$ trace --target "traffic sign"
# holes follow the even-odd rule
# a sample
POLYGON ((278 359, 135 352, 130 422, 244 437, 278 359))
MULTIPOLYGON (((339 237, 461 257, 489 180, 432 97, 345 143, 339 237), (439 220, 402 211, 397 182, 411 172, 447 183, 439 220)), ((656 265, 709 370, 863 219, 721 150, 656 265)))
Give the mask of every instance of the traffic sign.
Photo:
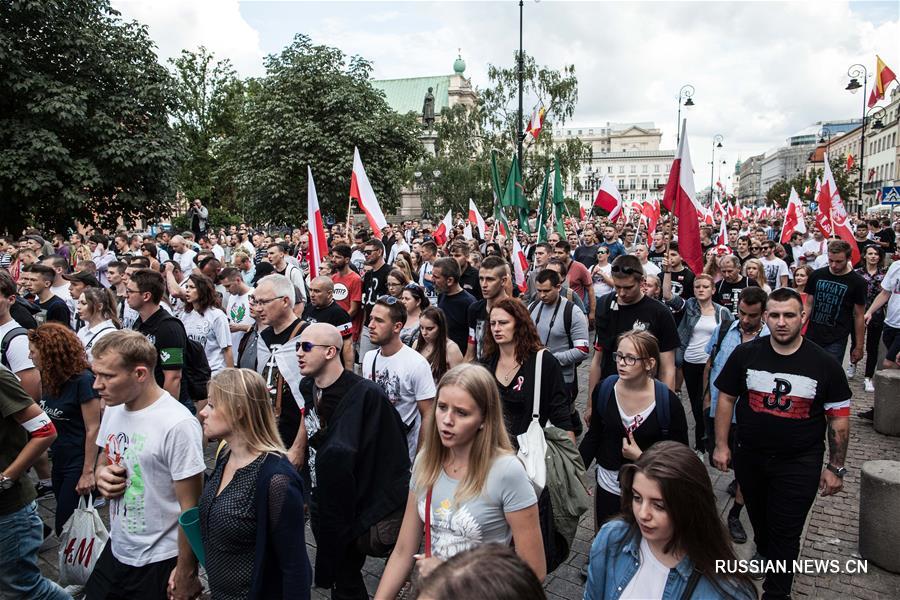
POLYGON ((886 205, 900 205, 900 186, 882 187, 882 199, 881 204, 886 205))

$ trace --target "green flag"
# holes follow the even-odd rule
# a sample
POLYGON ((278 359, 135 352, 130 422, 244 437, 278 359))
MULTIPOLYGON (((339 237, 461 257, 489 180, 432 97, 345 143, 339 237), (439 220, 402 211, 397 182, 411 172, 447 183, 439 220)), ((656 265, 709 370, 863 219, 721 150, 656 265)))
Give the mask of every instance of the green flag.
POLYGON ((531 233, 528 223, 528 205, 524 193, 524 188, 519 167, 518 159, 514 155, 508 175, 501 204, 505 207, 513 207, 517 209, 520 229, 526 233, 531 233))
POLYGON ((556 228, 561 237, 565 238, 564 215, 565 208, 563 187, 562 185, 561 174, 558 157, 555 157, 554 162, 555 173, 554 176, 553 202, 555 209, 555 214, 556 228))
POLYGON ((545 175, 539 202, 538 225, 537 223, 538 235, 538 243, 543 242, 547 240, 548 234, 546 228, 546 221, 547 215, 546 206, 549 188, 550 172, 550 165, 548 164, 545 171, 545 175))
POLYGON ((494 220, 500 230, 501 235, 509 236, 509 226, 503 210, 500 179, 496 161, 496 154, 493 150, 491 153, 491 176, 494 210, 494 220))

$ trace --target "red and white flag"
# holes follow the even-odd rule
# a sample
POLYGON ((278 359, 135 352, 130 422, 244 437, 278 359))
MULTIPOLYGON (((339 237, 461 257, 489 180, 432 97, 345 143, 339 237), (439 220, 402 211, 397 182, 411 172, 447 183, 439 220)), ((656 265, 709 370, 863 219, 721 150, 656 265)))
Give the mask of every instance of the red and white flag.
POLYGON ((579 209, 580 221, 583 222, 586 220, 586 211, 584 207, 579 204, 579 209))
POLYGON ((470 198, 469 202, 468 221, 478 229, 481 239, 485 239, 486 231, 486 226, 485 221, 479 212, 473 200, 470 198))
POLYGON ((682 131, 676 156, 671 168, 669 178, 664 193, 663 204, 678 220, 678 235, 679 251, 688 268, 695 273, 701 273, 704 265, 699 226, 700 217, 703 210, 696 200, 692 166, 686 130, 686 118, 682 125, 682 131))
POLYGON ((806 233, 806 227, 803 208, 800 198, 795 189, 792 186, 784 216, 784 220, 780 238, 781 243, 788 243, 794 232, 806 233))
POLYGON ((605 175, 601 181, 600 188, 593 204, 605 210, 609 213, 609 220, 615 222, 622 213, 623 201, 615 183, 608 175, 605 175))
POLYGON ((658 199, 654 198, 654 199, 647 200, 642 203, 642 218, 646 219, 648 233, 652 235, 655 230, 660 217, 660 207, 658 199))
POLYGON ((526 133, 532 136, 537 141, 543 126, 544 118, 546 112, 544 106, 536 107, 526 127, 526 133))
POLYGON ((699 207, 703 210, 702 219, 703 223, 710 226, 714 224, 713 214, 712 210, 702 206, 699 207))
POLYGON ((714 216, 719 215, 722 220, 727 220, 725 209, 720 202, 717 197, 713 202, 712 212, 714 216))
POLYGON ((445 244, 453 227, 452 210, 451 208, 435 230, 433 234, 433 238, 436 244, 441 245, 445 244))
POLYGON ((309 232, 309 239, 307 260, 309 265, 309 272, 310 280, 318 276, 319 267, 328 254, 328 250, 323 221, 314 183, 311 168, 308 164, 308 220, 307 225, 309 232))
POLYGON ((354 147, 354 155, 350 189, 350 198, 356 200, 365 214, 373 233, 376 238, 380 237, 382 229, 387 226, 387 221, 379 205, 363 166, 358 149, 354 147))
POLYGON ((514 270, 514 277, 516 285, 522 293, 527 292, 527 281, 526 274, 529 267, 527 258, 517 238, 513 237, 513 255, 512 259, 514 270))
POLYGON ((727 245, 728 241, 727 230, 727 220, 723 215, 720 221, 720 227, 716 242, 717 245, 727 245))
POLYGON ((822 195, 828 194, 830 207, 830 218, 833 234, 850 244, 851 250, 851 264, 855 266, 861 259, 861 254, 843 202, 841 198, 832 173, 827 154, 825 155, 822 191, 822 195))
MULTIPOLYGON (((821 180, 817 179, 816 186, 816 192, 817 212, 815 218, 815 222, 816 226, 826 239, 831 237, 833 233, 833 228, 831 220, 831 197, 830 186, 825 179, 821 180)), ((825 164, 830 175, 830 169, 826 157, 825 164)))

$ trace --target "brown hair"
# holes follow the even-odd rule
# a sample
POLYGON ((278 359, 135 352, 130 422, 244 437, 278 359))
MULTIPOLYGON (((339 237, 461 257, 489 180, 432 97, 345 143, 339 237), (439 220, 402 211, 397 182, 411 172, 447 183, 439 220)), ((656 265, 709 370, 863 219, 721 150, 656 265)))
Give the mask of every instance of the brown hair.
MULTIPOLYGON (((535 325, 524 304, 519 300, 512 298, 505 298, 493 304, 491 314, 494 310, 501 309, 508 313, 515 320, 515 355, 518 362, 525 362, 531 354, 536 352, 543 347, 535 325)), ((483 357, 489 357, 499 353, 499 348, 494 338, 489 324, 484 334, 483 349, 483 357)))
POLYGON ((496 543, 479 545, 469 551, 461 552, 441 564, 426 578, 420 584, 416 598, 423 600, 457 600, 461 598, 485 598, 493 600, 545 600, 546 596, 541 583, 531 568, 510 547, 496 543))
POLYGON ((202 315, 210 308, 221 308, 220 301, 215 289, 215 285, 211 279, 205 275, 198 273, 193 273, 189 276, 189 280, 194 283, 198 296, 195 303, 185 301, 185 312, 191 312, 196 309, 202 315))
POLYGON ((68 327, 57 323, 46 323, 28 332, 28 338, 31 346, 40 356, 40 372, 42 384, 50 396, 57 396, 65 383, 75 375, 89 369, 89 365, 84 348, 80 340, 68 327))
POLYGON ((133 330, 118 330, 110 333, 98 339, 92 348, 92 355, 95 360, 111 351, 118 355, 123 366, 127 369, 132 369, 138 366, 145 366, 149 371, 153 371, 157 363, 157 351, 153 344, 142 334, 133 330))
POLYGON ((632 329, 619 335, 616 344, 617 349, 623 340, 629 340, 634 346, 640 358, 647 359, 652 359, 654 363, 653 367, 650 371, 650 376, 655 377, 658 371, 660 360, 660 352, 657 338, 650 332, 632 329))
MULTIPOLYGON (((427 319, 435 323, 437 330, 437 338, 431 353, 428 359, 433 377, 435 381, 439 381, 447 370, 447 338, 448 328, 445 315, 443 311, 436 307, 430 306, 421 313, 419 319, 421 324, 421 319, 427 319)), ((420 333, 418 334, 415 350, 421 353, 428 343, 420 333)))
POLYGON ((701 460, 683 443, 671 441, 660 441, 645 451, 636 462, 622 467, 620 473, 622 509, 621 519, 629 525, 629 535, 637 539, 640 534, 633 507, 634 497, 633 484, 636 473, 640 473, 657 483, 662 494, 664 506, 673 527, 672 537, 663 550, 668 553, 678 551, 687 554, 696 570, 727 597, 736 595, 721 588, 721 581, 726 580, 738 587, 743 587, 756 598, 755 588, 747 575, 724 575, 716 572, 716 560, 736 560, 736 556, 719 517, 715 496, 707 470, 701 460))
POLYGON ((86 287, 82 292, 85 298, 86 303, 91 307, 91 311, 98 314, 105 320, 111 320, 117 329, 121 328, 121 323, 117 315, 117 303, 114 294, 110 288, 104 288, 86 287))

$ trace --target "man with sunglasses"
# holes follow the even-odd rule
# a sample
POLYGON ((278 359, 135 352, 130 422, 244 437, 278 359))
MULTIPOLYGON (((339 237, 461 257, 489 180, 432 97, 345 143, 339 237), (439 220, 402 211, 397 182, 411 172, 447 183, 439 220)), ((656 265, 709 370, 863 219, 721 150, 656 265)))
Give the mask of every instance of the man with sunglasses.
POLYGON ((371 239, 365 243, 363 251, 365 259, 365 264, 368 269, 363 276, 362 285, 362 299, 363 313, 362 328, 360 333, 358 355, 360 360, 374 347, 371 341, 368 326, 372 310, 377 299, 381 296, 388 294, 387 279, 392 267, 385 262, 385 247, 379 240, 371 239))
MULTIPOLYGON (((611 269, 615 291, 602 297, 597 304, 595 351, 591 364, 588 392, 588 398, 592 395, 596 385, 605 378, 617 373, 612 354, 616 351, 619 335, 633 329, 651 332, 657 339, 660 350, 660 362, 657 377, 671 389, 675 390, 675 367, 674 360, 675 350, 680 344, 674 317, 669 309, 660 302, 645 295, 642 289, 643 269, 636 256, 627 255, 616 258, 611 269)), ((590 422, 592 405, 589 401, 585 414, 585 422, 590 422)))

